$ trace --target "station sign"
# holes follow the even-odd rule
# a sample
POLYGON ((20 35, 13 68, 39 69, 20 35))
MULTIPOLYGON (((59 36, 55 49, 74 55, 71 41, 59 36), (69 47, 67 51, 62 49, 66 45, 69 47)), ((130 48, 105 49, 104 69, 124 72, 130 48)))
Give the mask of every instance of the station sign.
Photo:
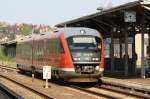
POLYGON ((51 66, 43 66, 43 79, 51 79, 51 66))

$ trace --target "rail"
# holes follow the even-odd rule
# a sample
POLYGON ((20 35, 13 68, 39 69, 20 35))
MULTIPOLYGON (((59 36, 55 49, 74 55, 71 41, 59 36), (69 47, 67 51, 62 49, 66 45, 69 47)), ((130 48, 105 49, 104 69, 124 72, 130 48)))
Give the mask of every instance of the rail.
MULTIPOLYGON (((120 86, 121 87, 116 87, 115 85, 111 85, 107 83, 108 84, 104 83, 101 85, 95 85, 94 87, 98 89, 110 91, 115 93, 122 94, 129 96, 134 97, 145 99, 150 99, 150 95, 142 93, 136 92, 135 90, 133 91, 134 90, 129 90, 129 87, 128 89, 120 86)), ((64 86, 65 85, 72 88, 88 93, 99 97, 104 97, 114 99, 119 98, 116 96, 114 96, 110 94, 102 93, 91 90, 87 89, 89 88, 84 88, 71 84, 67 85, 69 84, 66 85, 64 82, 64 86)), ((28 87, 27 86, 22 84, 18 82, 13 80, 13 79, 3 76, 5 75, 0 75, 1 76, 5 77, 6 79, 11 80, 11 81, 16 83, 35 92, 41 94, 46 97, 51 99, 53 98, 46 95, 43 93, 38 92, 38 91, 28 87)), ((4 66, 0 66, 0 68, 6 69, 9 70, 9 69, 12 70, 11 66, 10 68, 9 66, 8 68, 4 66)), ((17 68, 12 68, 15 69, 17 68)), ((60 84, 59 82, 58 84, 60 84)), ((54 82, 55 84, 55 81, 54 82)), ((62 85, 62 82, 61 83, 62 85)))

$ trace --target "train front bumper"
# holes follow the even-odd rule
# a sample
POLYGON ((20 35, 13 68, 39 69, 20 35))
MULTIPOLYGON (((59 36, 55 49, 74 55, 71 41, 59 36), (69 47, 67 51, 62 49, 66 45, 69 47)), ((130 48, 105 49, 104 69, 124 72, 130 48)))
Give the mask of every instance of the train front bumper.
POLYGON ((71 71, 67 72, 60 73, 62 74, 58 76, 60 76, 60 77, 69 82, 98 82, 98 80, 102 77, 103 73, 102 71, 96 72, 97 73, 87 74, 81 74, 77 73, 74 71, 71 71))

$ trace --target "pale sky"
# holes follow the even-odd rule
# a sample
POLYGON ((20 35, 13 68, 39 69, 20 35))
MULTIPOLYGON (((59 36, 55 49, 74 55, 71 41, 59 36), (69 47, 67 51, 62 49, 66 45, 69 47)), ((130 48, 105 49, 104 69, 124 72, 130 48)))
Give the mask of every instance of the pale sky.
POLYGON ((52 26, 53 26, 56 24, 67 21, 73 19, 90 14, 96 12, 97 7, 103 6, 101 7, 106 7, 111 4, 114 6, 122 4, 126 2, 136 1, 134 0, 0 0, 0 21, 5 21, 11 23, 20 23, 24 22, 25 23, 42 24, 46 24, 52 26))

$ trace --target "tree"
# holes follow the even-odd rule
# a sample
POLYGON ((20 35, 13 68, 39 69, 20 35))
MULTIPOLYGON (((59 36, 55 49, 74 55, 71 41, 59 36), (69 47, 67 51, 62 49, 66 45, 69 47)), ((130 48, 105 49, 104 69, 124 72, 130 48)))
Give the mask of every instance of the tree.
POLYGON ((32 25, 24 24, 20 27, 20 32, 24 35, 28 35, 32 33, 32 25))

